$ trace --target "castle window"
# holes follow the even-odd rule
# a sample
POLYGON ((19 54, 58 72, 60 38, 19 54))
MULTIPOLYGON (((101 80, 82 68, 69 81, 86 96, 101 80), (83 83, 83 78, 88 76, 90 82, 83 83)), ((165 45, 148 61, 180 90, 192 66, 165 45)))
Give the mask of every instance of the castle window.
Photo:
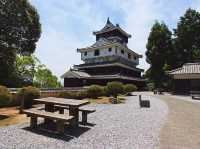
POLYGON ((109 48, 108 51, 111 52, 112 50, 112 48, 109 48))
POLYGON ((124 50, 121 50, 121 53, 124 54, 124 50))
POLYGON ((128 53, 128 58, 131 59, 131 55, 132 54, 128 53))
POLYGON ((87 52, 84 52, 84 56, 87 56, 87 52))
POLYGON ((100 54, 99 50, 95 50, 94 52, 94 56, 98 56, 100 54))

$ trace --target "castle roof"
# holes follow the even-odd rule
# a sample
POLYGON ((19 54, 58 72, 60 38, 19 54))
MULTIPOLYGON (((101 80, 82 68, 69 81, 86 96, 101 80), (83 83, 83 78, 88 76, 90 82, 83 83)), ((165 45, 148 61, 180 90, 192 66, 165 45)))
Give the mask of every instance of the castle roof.
POLYGON ((68 71, 60 77, 63 78, 77 78, 81 79, 79 78, 86 79, 123 79, 130 80, 141 81, 145 81, 144 79, 136 77, 131 77, 125 76, 119 73, 110 75, 91 75, 85 72, 83 72, 75 70, 70 70, 68 71))
POLYGON ((92 33, 95 35, 101 34, 115 30, 117 30, 127 37, 129 38, 132 36, 126 32, 117 24, 116 23, 116 27, 109 19, 110 18, 108 18, 106 23, 104 27, 99 31, 96 31, 92 33))

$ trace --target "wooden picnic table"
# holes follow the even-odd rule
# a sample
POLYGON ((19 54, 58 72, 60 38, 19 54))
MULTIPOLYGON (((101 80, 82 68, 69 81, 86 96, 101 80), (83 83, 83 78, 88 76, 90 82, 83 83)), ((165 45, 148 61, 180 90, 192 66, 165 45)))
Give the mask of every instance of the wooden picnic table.
MULTIPOLYGON (((54 112, 54 105, 68 106, 69 108, 69 115, 75 116, 74 117, 74 119, 72 125, 74 127, 78 127, 79 125, 79 107, 89 104, 89 101, 83 100, 70 99, 60 98, 50 97, 46 97, 48 98, 35 99, 33 100, 37 102, 38 103, 45 104, 45 111, 52 112, 54 112)), ((50 120, 46 119, 45 122, 48 123, 49 123, 50 120)))

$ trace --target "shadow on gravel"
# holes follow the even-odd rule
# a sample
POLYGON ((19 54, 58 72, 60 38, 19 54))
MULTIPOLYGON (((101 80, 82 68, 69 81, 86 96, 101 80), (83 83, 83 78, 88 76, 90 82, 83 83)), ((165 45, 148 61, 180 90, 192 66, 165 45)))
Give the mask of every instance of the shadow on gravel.
POLYGON ((94 124, 89 123, 83 126, 79 126, 78 128, 72 128, 67 125, 65 127, 65 133, 63 134, 59 134, 56 130, 56 125, 54 124, 50 124, 52 125, 47 127, 45 124, 41 123, 43 124, 39 124, 36 129, 33 129, 29 127, 21 128, 27 131, 29 131, 36 134, 41 135, 52 138, 57 139, 59 139, 65 141, 69 141, 74 138, 78 138, 80 136, 84 133, 90 130, 91 128, 86 126, 92 126, 96 125, 94 124))

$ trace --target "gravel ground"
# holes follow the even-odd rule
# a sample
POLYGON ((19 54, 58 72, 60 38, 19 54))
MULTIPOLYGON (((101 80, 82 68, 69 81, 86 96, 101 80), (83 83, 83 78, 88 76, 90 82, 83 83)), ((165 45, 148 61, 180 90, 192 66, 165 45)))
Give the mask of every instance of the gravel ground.
POLYGON ((68 128, 66 131, 65 136, 61 137, 47 133, 39 131, 34 132, 27 129, 28 124, 18 125, 7 127, 1 128, 0 131, 1 136, 0 139, 0 148, 7 149, 21 148, 38 149, 57 149, 61 148, 80 149, 144 149, 152 149, 156 148, 159 141, 159 132, 164 123, 167 116, 168 110, 168 106, 162 101, 158 99, 148 96, 142 96, 146 99, 150 99, 151 103, 151 109, 140 109, 138 103, 138 96, 127 97, 128 99, 125 104, 109 105, 92 105, 98 110, 94 113, 89 115, 88 121, 93 124, 95 124, 94 126, 82 127, 76 130, 70 131, 68 128))

